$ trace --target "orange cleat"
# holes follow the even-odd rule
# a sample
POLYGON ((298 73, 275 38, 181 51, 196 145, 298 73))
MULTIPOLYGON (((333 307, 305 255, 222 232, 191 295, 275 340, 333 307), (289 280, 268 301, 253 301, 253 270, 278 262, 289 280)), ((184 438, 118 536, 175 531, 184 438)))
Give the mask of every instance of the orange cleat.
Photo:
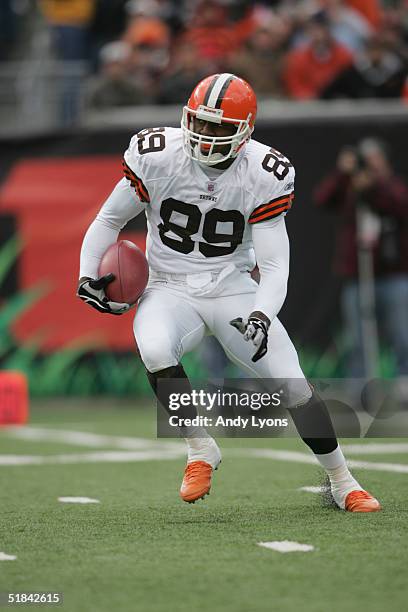
POLYGON ((354 490, 347 495, 345 502, 345 510, 351 512, 376 512, 382 510, 380 503, 369 493, 363 490, 354 490))
POLYGON ((198 460, 187 464, 185 471, 184 476, 180 490, 180 497, 186 502, 193 503, 198 499, 202 499, 209 493, 211 486, 211 481, 213 469, 211 465, 204 461, 198 460))

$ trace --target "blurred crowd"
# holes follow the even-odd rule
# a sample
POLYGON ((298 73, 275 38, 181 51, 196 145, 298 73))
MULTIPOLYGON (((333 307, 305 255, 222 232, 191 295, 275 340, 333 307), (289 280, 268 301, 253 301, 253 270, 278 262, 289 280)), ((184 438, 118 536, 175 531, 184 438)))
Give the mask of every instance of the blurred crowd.
POLYGON ((343 280, 341 302, 344 327, 348 342, 347 375, 353 379, 377 374, 370 371, 369 363, 370 359, 378 360, 378 355, 373 355, 373 336, 379 337, 381 343, 390 348, 395 364, 395 371, 401 382, 399 394, 408 403, 408 186, 405 179, 397 174, 393 166, 392 153, 386 143, 378 139, 366 138, 355 145, 342 148, 339 152, 336 166, 316 187, 314 200, 317 206, 338 215, 334 271, 343 280), (371 316, 376 325, 367 327, 367 321, 371 316))
MULTIPOLYGON (((54 58, 66 61, 85 61, 87 66, 86 97, 89 106, 99 108, 151 103, 167 104, 184 102, 196 82, 207 74, 222 71, 234 72, 250 81, 260 98, 287 98, 296 100, 346 98, 408 98, 407 68, 408 64, 408 0, 78 0, 37 0, 44 27, 49 28, 54 58)), ((11 7, 23 0, 2 0, 1 23, 6 25, 1 46, 7 45, 6 37, 12 33, 11 7)))

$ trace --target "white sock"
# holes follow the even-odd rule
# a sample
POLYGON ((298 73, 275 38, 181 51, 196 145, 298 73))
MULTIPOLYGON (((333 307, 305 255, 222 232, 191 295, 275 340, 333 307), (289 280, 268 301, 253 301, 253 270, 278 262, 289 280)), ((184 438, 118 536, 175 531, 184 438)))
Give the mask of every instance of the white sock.
POLYGON ((347 495, 354 490, 362 490, 362 488, 354 478, 348 469, 345 458, 339 445, 338 445, 336 449, 330 453, 324 454, 317 454, 315 455, 321 465, 325 470, 329 477, 331 485, 331 490, 334 498, 337 504, 340 508, 344 509, 347 495))
POLYGON ((189 437, 185 438, 188 449, 188 463, 195 461, 204 461, 210 464, 215 469, 217 468, 221 460, 221 453, 214 439, 204 430, 205 434, 205 438, 202 434, 202 432, 197 432, 200 437, 189 437))
POLYGON ((341 467, 347 467, 345 458, 339 445, 338 445, 336 449, 330 453, 322 454, 315 454, 315 456, 318 460, 321 465, 329 475, 329 472, 341 467))

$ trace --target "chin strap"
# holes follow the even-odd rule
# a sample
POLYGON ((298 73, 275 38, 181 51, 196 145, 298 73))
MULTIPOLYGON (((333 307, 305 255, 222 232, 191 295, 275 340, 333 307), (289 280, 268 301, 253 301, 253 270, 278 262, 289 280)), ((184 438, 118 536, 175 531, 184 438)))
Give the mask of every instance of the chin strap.
POLYGON ((194 145, 196 157, 195 158, 198 162, 209 165, 214 165, 218 163, 221 163, 230 159, 235 159, 239 151, 232 153, 227 157, 219 153, 214 153, 210 155, 204 155, 199 149, 198 143, 194 145))
POLYGON ((216 153, 211 155, 206 155, 201 152, 198 145, 195 146, 196 149, 196 153, 197 159, 200 163, 217 162, 217 163, 221 161, 224 157, 220 153, 216 153))

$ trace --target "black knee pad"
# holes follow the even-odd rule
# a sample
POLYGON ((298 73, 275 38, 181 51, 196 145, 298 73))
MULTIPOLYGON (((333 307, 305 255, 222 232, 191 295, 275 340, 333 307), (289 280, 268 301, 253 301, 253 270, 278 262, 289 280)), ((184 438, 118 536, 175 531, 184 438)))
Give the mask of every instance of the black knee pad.
POLYGON ((335 450, 338 445, 336 436, 330 416, 326 406, 322 399, 314 392, 312 396, 308 402, 300 406, 288 410, 299 434, 303 440, 315 454, 326 454, 335 450))
POLYGON ((159 371, 153 372, 146 370, 147 377, 154 392, 157 393, 157 388, 158 380, 163 379, 175 378, 184 379, 188 380, 184 369, 181 364, 177 364, 179 365, 169 367, 159 371))

